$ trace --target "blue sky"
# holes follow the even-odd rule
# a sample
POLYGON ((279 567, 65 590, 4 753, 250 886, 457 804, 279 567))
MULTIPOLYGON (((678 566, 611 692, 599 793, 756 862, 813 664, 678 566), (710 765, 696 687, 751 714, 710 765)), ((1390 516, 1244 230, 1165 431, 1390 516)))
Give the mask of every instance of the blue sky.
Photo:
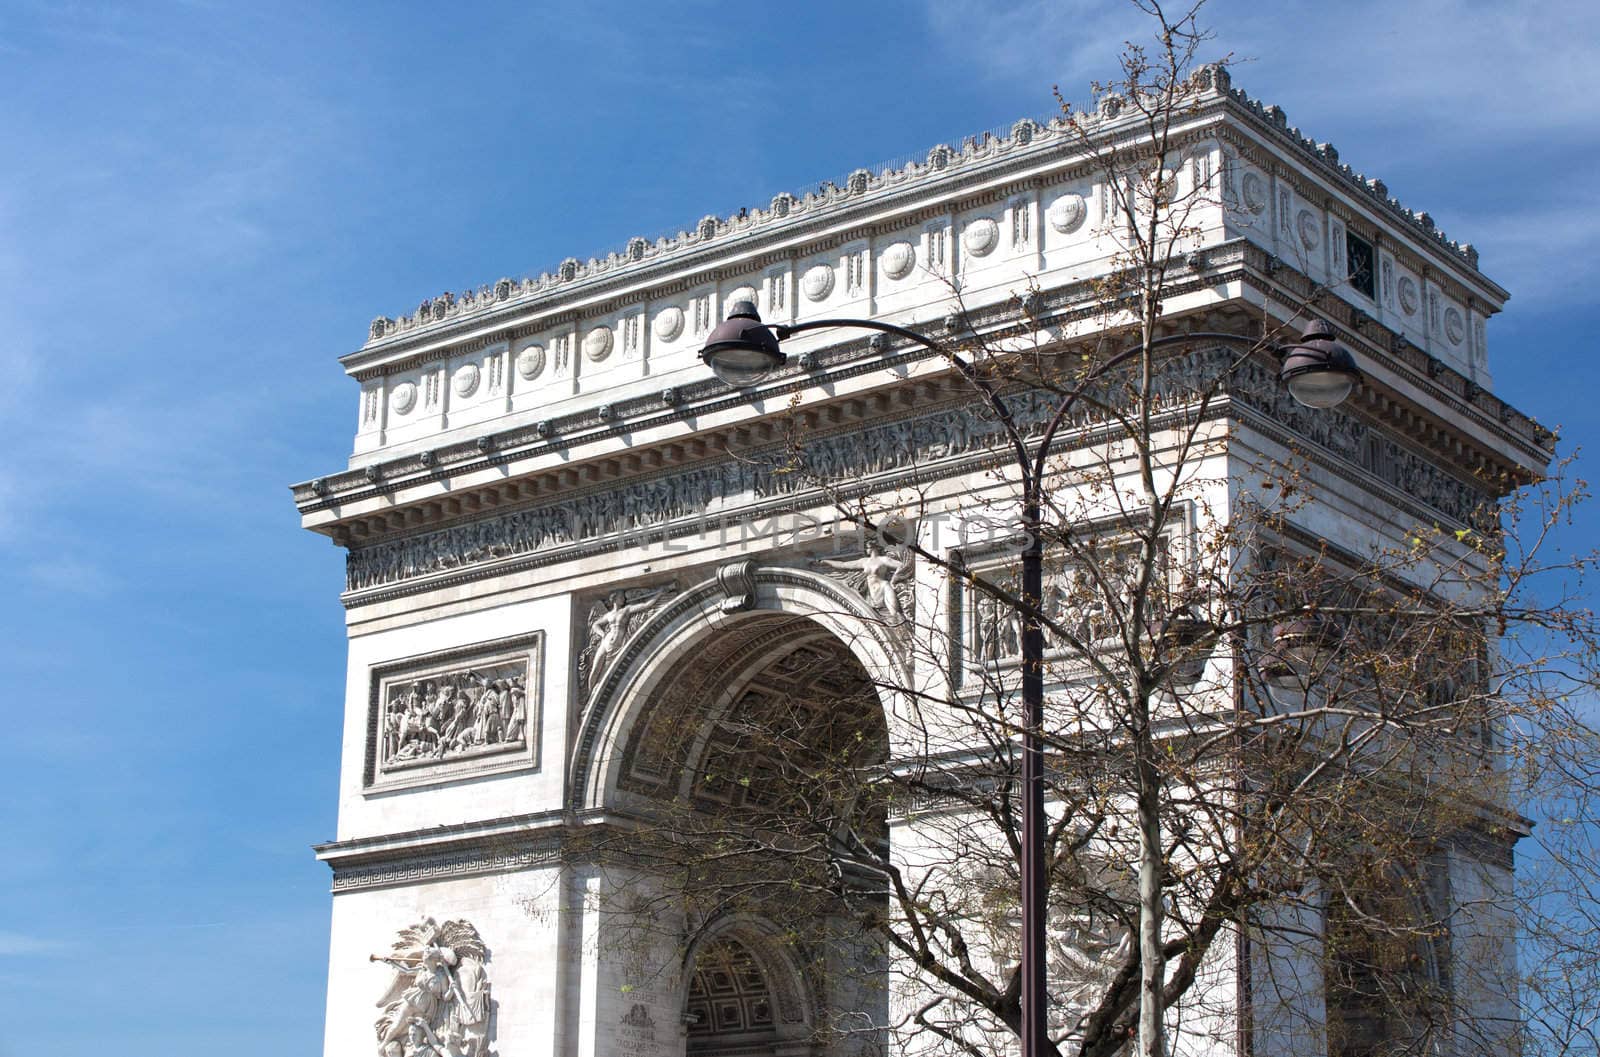
MULTIPOLYGON (((327 873, 307 847, 333 834, 342 665, 341 551, 300 530, 285 485, 337 468, 349 452, 357 394, 334 360, 361 343, 372 316, 408 312, 424 297, 539 271, 723 213, 1025 116, 1049 118, 1053 83, 1080 102, 1141 22, 1119 3, 941 1, 770 5, 706 3, 235 5, 204 0, 110 4, 0 0, 0 581, 6 775, 0 794, 0 978, 9 1009, 0 1054, 301 1054, 320 1050, 329 902, 327 873)), ((1580 3, 1219 3, 1209 9, 1217 54, 1235 53, 1235 84, 1285 109, 1293 123, 1482 253, 1483 268, 1515 295, 1488 333, 1498 390, 1580 447, 1600 437, 1592 295, 1600 230, 1599 13, 1580 3)))

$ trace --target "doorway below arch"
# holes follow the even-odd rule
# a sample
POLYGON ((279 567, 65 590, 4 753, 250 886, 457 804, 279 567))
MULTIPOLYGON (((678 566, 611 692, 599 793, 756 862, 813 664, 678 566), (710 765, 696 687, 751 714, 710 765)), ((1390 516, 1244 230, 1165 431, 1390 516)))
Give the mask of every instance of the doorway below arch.
POLYGON ((765 972, 745 945, 731 936, 721 936, 700 951, 688 982, 685 1018, 687 1025, 686 1057, 776 1057, 779 1038, 772 990, 765 972))
POLYGON ((849 647, 826 627, 805 616, 763 611, 715 626, 681 644, 659 678, 623 703, 631 715, 619 750, 615 792, 632 817, 626 852, 631 863, 648 869, 691 930, 679 978, 685 1054, 691 1057, 850 1057, 877 1052, 887 1008, 886 967, 880 942, 861 923, 882 914, 882 874, 859 866, 888 853, 888 821, 880 774, 888 749, 887 718, 875 685, 849 647))

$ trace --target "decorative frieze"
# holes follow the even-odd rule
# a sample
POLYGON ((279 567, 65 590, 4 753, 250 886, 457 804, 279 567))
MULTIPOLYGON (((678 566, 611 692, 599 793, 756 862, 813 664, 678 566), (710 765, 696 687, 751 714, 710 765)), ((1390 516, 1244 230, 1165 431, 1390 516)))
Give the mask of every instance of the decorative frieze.
POLYGON ((613 330, 607 326, 597 326, 589 331, 584 338, 582 344, 584 354, 592 362, 602 362, 610 355, 614 342, 613 330))
MULTIPOLYGON (((714 508, 721 517, 769 498, 810 492, 823 499, 818 482, 857 482, 895 472, 926 474, 959 472, 962 464, 939 465, 939 461, 989 453, 1002 439, 999 424, 972 407, 955 406, 846 433, 812 439, 792 449, 777 446, 765 454, 703 463, 474 522, 352 549, 347 558, 347 590, 355 591, 588 541, 703 531, 714 508)), ((1362 420, 1343 410, 1313 412, 1293 402, 1263 362, 1235 364, 1236 356, 1224 350, 1201 350, 1163 361, 1155 382, 1159 395, 1171 405, 1187 401, 1208 376, 1232 367, 1227 392, 1333 454, 1357 466, 1458 522, 1471 522, 1487 494, 1387 438, 1372 433, 1362 420)), ((1047 394, 1020 393, 1009 396, 1017 422, 1030 431, 1037 429, 1054 407, 1047 394)), ((1089 412, 1083 411, 1076 421, 1087 425, 1089 412)))
POLYGON ((787 311, 787 292, 789 276, 787 270, 771 271, 766 278, 766 287, 768 292, 767 307, 769 314, 776 317, 787 311))
POLYGON ((1246 210, 1255 215, 1260 216, 1265 210, 1268 202, 1267 191, 1265 181, 1261 175, 1253 171, 1249 171, 1244 174, 1242 182, 1243 193, 1242 198, 1246 210))
POLYGON ((363 856, 350 859, 331 857, 327 860, 333 872, 332 892, 340 893, 497 873, 513 873, 559 861, 564 838, 561 834, 543 834, 536 836, 521 836, 509 841, 502 837, 465 842, 446 849, 421 852, 413 849, 376 856, 363 856))
POLYGON ((976 257, 986 256, 995 249, 999 242, 999 227, 994 219, 987 217, 979 217, 968 223, 962 234, 962 244, 968 253, 976 257))
POLYGON ((928 226, 926 230, 928 245, 927 255, 929 269, 937 273, 946 267, 946 255, 947 231, 945 223, 942 222, 928 226))
POLYGON ((654 334, 659 339, 665 342, 671 342, 677 339, 683 332, 685 323, 683 308, 673 305, 665 308, 657 315, 653 325, 654 334))
POLYGON ((530 343, 518 352, 516 363, 517 374, 525 381, 532 381, 537 379, 544 370, 546 358, 544 347, 536 343, 530 343))
POLYGON ((1410 317, 1416 315, 1420 307, 1421 302, 1419 290, 1416 282, 1411 276, 1402 276, 1398 283, 1398 298, 1400 307, 1406 316, 1410 317))
POLYGON ((1317 216, 1310 210, 1301 210, 1296 219, 1296 232, 1302 246, 1308 251, 1315 251, 1321 245, 1321 223, 1317 216))
POLYGON ((410 413, 416 405, 418 392, 416 384, 410 381, 403 381, 394 386, 390 394, 391 409, 399 416, 404 416, 410 413))
POLYGON ((1027 199, 1019 199, 1011 203, 1010 214, 1012 223, 1011 238, 1011 244, 1014 249, 1028 245, 1031 239, 1032 225, 1032 205, 1027 199))
POLYGON ((1448 473, 1429 459, 1368 426, 1361 418, 1341 409, 1314 410, 1294 402, 1266 367, 1252 360, 1240 366, 1229 392, 1323 449, 1364 470, 1411 498, 1462 524, 1475 524, 1490 500, 1487 490, 1448 473))
POLYGON ((805 272, 801 282, 802 290, 808 300, 814 302, 824 301, 832 293, 835 284, 834 269, 829 264, 816 264, 805 272))
POLYGON ((883 251, 881 258, 885 275, 894 280, 903 280, 911 274, 916 264, 916 250, 909 242, 900 241, 892 244, 883 251))
POLYGON ((1087 206, 1083 197, 1075 193, 1068 193, 1057 198, 1047 210, 1046 219, 1052 229, 1061 234, 1069 234, 1077 230, 1082 224, 1087 214, 1087 206))

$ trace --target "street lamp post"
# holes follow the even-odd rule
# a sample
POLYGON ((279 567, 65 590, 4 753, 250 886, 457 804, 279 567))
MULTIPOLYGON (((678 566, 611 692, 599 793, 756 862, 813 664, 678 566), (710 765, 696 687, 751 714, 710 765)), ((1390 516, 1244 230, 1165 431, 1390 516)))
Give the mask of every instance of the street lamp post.
MULTIPOLYGON (((1044 639, 1039 607, 1043 597, 1043 538, 1041 519, 1046 461, 1055 433, 1088 386, 1135 356, 1175 344, 1206 341, 1255 348, 1264 343, 1239 335, 1216 332, 1193 332, 1157 338, 1114 355, 1101 364, 1063 398, 1032 450, 1002 395, 956 352, 913 330, 874 320, 849 318, 823 319, 793 324, 763 323, 753 302, 734 303, 726 319, 710 333, 700 356, 721 380, 735 386, 754 385, 787 361, 780 341, 800 332, 837 328, 867 329, 902 338, 940 355, 984 395, 1004 425, 1018 467, 1022 488, 1021 517, 1025 543, 1021 557, 1020 586, 1023 603, 1021 647, 1021 692, 1023 709, 1021 785, 1022 801, 1021 870, 1022 936, 1021 1057, 1045 1057, 1047 1051, 1046 885, 1043 840, 1046 831, 1043 768, 1044 686, 1044 639)), ((1281 359, 1279 378, 1297 402, 1312 408, 1331 408, 1344 400, 1361 378, 1351 352, 1336 343, 1331 325, 1316 319, 1304 328, 1300 341, 1289 346, 1265 345, 1281 359)))

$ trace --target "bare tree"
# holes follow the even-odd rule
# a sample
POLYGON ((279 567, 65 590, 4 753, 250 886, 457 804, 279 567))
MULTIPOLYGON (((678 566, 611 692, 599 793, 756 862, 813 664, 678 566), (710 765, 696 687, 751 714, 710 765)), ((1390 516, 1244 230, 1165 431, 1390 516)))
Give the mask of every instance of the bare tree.
MULTIPOLYGON (((1042 854, 1049 922, 1051 1051, 1081 1057, 1164 1057, 1211 1038, 1270 1037, 1278 1051, 1363 1055, 1538 1048, 1564 1054, 1595 1043, 1592 817, 1596 736, 1571 696, 1593 682, 1595 625, 1579 594, 1540 596, 1548 578, 1573 586, 1591 560, 1547 555, 1549 534, 1570 512, 1558 477, 1485 481, 1482 505, 1453 527, 1409 523, 1397 511, 1363 549, 1335 544, 1308 527, 1335 516, 1309 459, 1240 425, 1238 406, 1301 430, 1318 428, 1276 385, 1274 352, 1289 324, 1333 305, 1332 291, 1304 283, 1298 302, 1184 315, 1170 305, 1175 274, 1190 275, 1222 182, 1183 176, 1181 133, 1202 93, 1226 82, 1226 64, 1197 65, 1206 37, 1190 8, 1177 17, 1146 0, 1156 44, 1127 50, 1118 80, 1094 87, 1096 113, 1131 117, 1108 128, 1062 102, 1062 116, 1111 195, 1101 235, 1117 248, 1089 320, 1053 318, 1036 291, 1019 291, 1012 319, 972 332, 957 313, 936 341, 959 428, 997 453, 984 483, 929 474, 917 488, 864 494, 817 462, 801 408, 784 472, 808 475, 882 551, 826 556, 818 568, 877 578, 860 586, 911 659, 905 679, 886 686, 824 651, 797 662, 787 690, 729 704, 706 735, 702 713, 652 729, 666 744, 701 744, 697 776, 623 838, 601 837, 582 854, 669 880, 642 920, 681 929, 751 908, 793 925, 792 944, 827 973, 852 958, 873 978, 899 966, 888 1022, 900 1052, 1004 1053, 1021 1026, 1024 999, 1017 945, 1023 835, 1019 806, 1025 682, 1043 686, 1047 805, 1042 854), (1530 824, 1517 810, 1531 799, 1567 806, 1531 890, 1509 888, 1511 849, 1530 824), (1526 1032, 1520 1022, 1513 933, 1520 918, 1540 948, 1526 1032), (890 731, 880 701, 907 703, 890 731), (1033 547, 1043 570, 1031 583, 1022 557, 1033 547), (914 571, 916 588, 899 602, 900 571, 914 571)), ((834 1031, 885 1028, 840 1012, 834 1031)))

